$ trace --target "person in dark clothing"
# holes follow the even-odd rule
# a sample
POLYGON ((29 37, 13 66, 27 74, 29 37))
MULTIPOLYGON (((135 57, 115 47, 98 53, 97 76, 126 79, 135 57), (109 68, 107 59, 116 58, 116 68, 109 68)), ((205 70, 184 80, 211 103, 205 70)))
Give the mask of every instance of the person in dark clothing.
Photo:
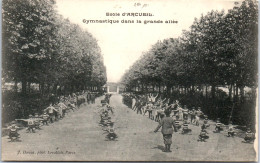
POLYGON ((141 100, 138 100, 136 103, 137 115, 138 113, 142 114, 142 104, 141 100))
POLYGON ((87 94, 87 103, 90 104, 91 100, 91 95, 89 91, 87 94))
POLYGON ((92 93, 91 96, 91 103, 94 104, 95 104, 95 98, 96 98, 94 93, 92 93))
POLYGON ((195 117, 195 111, 196 113, 195 107, 192 107, 192 110, 189 111, 190 117, 190 122, 191 124, 194 123, 195 117))
POLYGON ((176 133, 177 131, 177 129, 175 125, 175 122, 171 116, 170 118, 170 114, 171 112, 167 109, 165 112, 166 117, 165 117, 160 121, 158 126, 157 127, 154 131, 155 132, 156 132, 162 127, 161 133, 162 131, 165 147, 164 153, 165 152, 171 152, 170 148, 172 143, 172 140, 173 128, 176 133))
POLYGON ((105 99, 109 105, 110 102, 110 97, 113 95, 109 94, 107 94, 105 95, 105 99))

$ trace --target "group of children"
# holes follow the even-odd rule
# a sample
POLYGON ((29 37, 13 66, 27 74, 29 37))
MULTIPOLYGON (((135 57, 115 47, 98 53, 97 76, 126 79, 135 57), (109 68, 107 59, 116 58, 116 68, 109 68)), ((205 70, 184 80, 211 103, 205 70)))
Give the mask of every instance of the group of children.
POLYGON ((106 99, 101 101, 102 107, 101 107, 99 112, 100 114, 100 121, 99 125, 101 126, 103 131, 105 131, 106 136, 106 140, 116 140, 117 137, 118 139, 117 133, 116 135, 114 127, 114 123, 111 119, 111 114, 114 114, 114 109, 113 107, 109 105, 109 99, 106 99))
MULTIPOLYGON (((132 110, 137 111, 137 115, 139 111, 145 115, 147 111, 149 114, 148 116, 149 118, 159 122, 165 117, 165 111, 170 111, 170 116, 174 119, 175 127, 178 129, 182 128, 181 134, 191 134, 191 129, 189 128, 189 124, 192 124, 196 126, 200 126, 201 130, 198 136, 198 141, 206 141, 209 137, 209 133, 206 129, 210 126, 208 123, 208 116, 202 112, 199 106, 196 110, 194 106, 189 110, 186 105, 181 106, 178 100, 177 100, 171 104, 169 99, 163 99, 157 96, 158 94, 154 96, 151 94, 145 95, 141 95, 137 96, 130 93, 124 93, 123 95, 124 99, 124 103, 129 106, 132 110), (151 115, 153 111, 157 114, 151 115), (202 124, 200 124, 202 120, 202 124)), ((228 137, 235 137, 235 131, 233 126, 231 122, 226 126, 220 122, 219 117, 216 121, 215 128, 213 133, 219 133, 223 131, 228 127, 226 131, 228 137)), ((248 128, 244 138, 245 142, 252 142, 254 139, 254 133, 248 128)))
POLYGON ((29 133, 34 133, 42 128, 40 127, 44 125, 48 126, 50 124, 48 123, 53 123, 56 121, 62 120, 70 111, 74 112, 74 111, 79 109, 81 104, 85 102, 85 98, 88 93, 83 91, 82 93, 73 93, 73 94, 66 97, 65 96, 61 96, 58 101, 55 102, 51 101, 50 105, 45 109, 44 109, 42 114, 40 115, 37 113, 34 114, 34 117, 31 113, 28 118, 29 119, 15 119, 15 121, 12 121, 10 126, 8 127, 9 133, 9 138, 13 141, 18 140, 19 138, 18 129, 24 127, 18 127, 16 122, 20 121, 25 122, 27 127, 26 131, 29 133))

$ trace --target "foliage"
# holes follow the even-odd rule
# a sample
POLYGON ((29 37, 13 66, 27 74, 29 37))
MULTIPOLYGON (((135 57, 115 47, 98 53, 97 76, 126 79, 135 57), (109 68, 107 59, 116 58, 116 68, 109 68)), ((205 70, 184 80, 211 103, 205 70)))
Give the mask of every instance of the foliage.
POLYGON ((257 84, 257 59, 258 9, 257 2, 250 0, 246 0, 241 4, 235 3, 234 9, 229 10, 225 15, 224 11, 211 11, 197 19, 196 17, 189 31, 183 31, 182 36, 178 38, 172 38, 159 41, 137 61, 133 65, 122 77, 122 81, 130 89, 137 86, 144 85, 161 85, 166 86, 168 90, 173 87, 181 87, 194 89, 194 86, 209 85, 212 89, 212 97, 215 97, 215 86, 235 86, 241 89, 242 93, 244 87, 256 88, 257 84))
POLYGON ((66 87, 72 92, 76 90, 81 90, 89 86, 96 86, 100 87, 106 83, 106 70, 103 61, 103 56, 95 38, 91 34, 84 30, 83 30, 77 25, 71 23, 66 19, 59 15, 55 9, 55 1, 53 0, 48 1, 42 0, 25 0, 21 1, 13 0, 5 0, 3 3, 3 61, 3 67, 2 71, 3 77, 6 82, 14 81, 15 82, 22 82, 22 92, 27 93, 26 89, 30 83, 36 83, 41 85, 41 92, 44 92, 45 87, 52 87, 54 92, 58 88, 66 87))

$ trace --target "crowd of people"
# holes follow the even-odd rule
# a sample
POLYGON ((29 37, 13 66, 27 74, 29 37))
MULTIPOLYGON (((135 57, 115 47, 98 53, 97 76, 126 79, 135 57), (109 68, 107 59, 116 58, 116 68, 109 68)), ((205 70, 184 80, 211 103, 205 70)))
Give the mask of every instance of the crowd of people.
POLYGON ((43 110, 41 114, 37 113, 34 113, 34 115, 30 114, 27 119, 15 119, 15 121, 12 121, 10 126, 8 127, 7 127, 9 131, 9 138, 13 141, 19 140, 19 136, 18 132, 19 128, 24 128, 22 127, 18 127, 18 123, 21 124, 25 124, 26 130, 29 133, 35 133, 36 131, 41 129, 41 126, 45 125, 47 126, 51 123, 55 123, 53 122, 61 120, 64 118, 69 114, 79 109, 80 109, 81 104, 86 103, 90 104, 94 104, 97 94, 93 92, 85 91, 81 91, 83 92, 79 92, 73 93, 67 96, 61 96, 58 98, 54 98, 53 94, 50 97, 50 103, 48 107, 44 109, 43 110))
MULTIPOLYGON (((125 104, 139 115, 146 116, 150 119, 159 122, 158 126, 153 132, 157 132, 161 126, 165 145, 165 152, 170 152, 171 141, 173 130, 177 132, 177 131, 181 130, 181 134, 192 134, 192 131, 189 125, 194 125, 196 130, 200 130, 198 137, 198 141, 205 141, 209 138, 210 134, 208 131, 210 125, 214 125, 214 129, 213 133, 219 133, 224 131, 227 133, 226 137, 233 137, 237 135, 231 120, 228 125, 224 125, 219 118, 216 121, 209 124, 208 116, 203 113, 200 107, 196 108, 195 107, 189 108, 185 105, 183 105, 177 100, 172 100, 165 98, 164 99, 157 94, 155 95, 151 93, 144 95, 136 95, 132 93, 123 93, 123 103, 125 104)), ((95 98, 88 98, 96 94, 89 92, 82 92, 78 92, 67 96, 61 96, 56 100, 51 101, 48 107, 44 109, 41 114, 38 113, 30 114, 27 119, 17 119, 11 123, 12 124, 8 127, 9 133, 9 138, 13 141, 19 138, 17 121, 26 123, 26 131, 29 133, 33 133, 41 129, 41 126, 50 124, 63 119, 69 114, 79 109, 81 104, 86 103, 95 103, 95 98)), ((106 138, 109 140, 115 140, 117 136, 114 131, 114 123, 111 119, 111 117, 114 113, 114 108, 109 104, 111 95, 106 93, 104 98, 101 102, 102 106, 98 107, 100 115, 100 125, 107 135, 106 138)), ((255 138, 255 134, 248 128, 245 134, 244 142, 253 142, 255 138)))
POLYGON ((115 123, 112 119, 111 113, 112 114, 114 114, 114 109, 110 104, 109 106, 111 94, 105 94, 105 98, 102 100, 101 101, 102 106, 100 107, 98 107, 100 115, 100 120, 99 124, 102 128, 102 130, 106 132, 103 133, 106 134, 106 140, 116 140, 116 138, 118 138, 117 134, 115 133, 114 124, 115 123))
MULTIPOLYGON (((205 142, 209 137, 209 132, 207 131, 210 125, 209 120, 207 115, 203 113, 200 107, 195 107, 189 108, 185 105, 183 105, 177 100, 172 100, 165 98, 160 97, 158 94, 152 94, 152 93, 141 95, 136 95, 132 93, 123 93, 123 103, 125 104, 134 111, 138 114, 146 116, 152 120, 159 122, 159 124, 155 131, 156 133, 161 126, 165 145, 165 152, 170 152, 171 136, 172 132, 174 131, 169 128, 173 127, 176 132, 181 129, 181 134, 191 134, 192 130, 189 127, 190 124, 197 126, 201 133, 198 136, 198 141, 202 141, 205 142), (164 129, 168 128, 169 130, 164 129)), ((236 134, 234 127, 231 120, 227 126, 222 123, 218 117, 214 125, 215 125, 213 133, 219 133, 223 131, 226 131, 228 137, 234 137, 236 134)), ((253 132, 248 127, 243 142, 248 142, 250 143, 254 141, 255 137, 253 132)))

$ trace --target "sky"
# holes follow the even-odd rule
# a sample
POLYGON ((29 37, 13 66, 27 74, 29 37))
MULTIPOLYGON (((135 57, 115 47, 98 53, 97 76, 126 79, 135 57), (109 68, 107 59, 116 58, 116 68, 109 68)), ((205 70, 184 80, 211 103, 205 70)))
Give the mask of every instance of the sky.
POLYGON ((226 13, 228 9, 233 8, 235 1, 231 0, 166 0, 162 1, 156 0, 141 0, 143 1, 126 0, 56 0, 58 13, 69 19, 73 23, 77 24, 81 27, 89 32, 96 38, 101 49, 107 71, 107 76, 108 82, 119 82, 122 76, 125 72, 135 61, 139 59, 143 52, 147 51, 159 40, 170 38, 175 38, 181 36, 183 30, 188 30, 195 18, 200 18, 203 13, 204 15, 212 10, 225 10, 226 13), (111 24, 107 23, 83 23, 83 19, 88 20, 119 20, 120 23, 111 24), (144 20, 161 20, 164 22, 167 20, 171 20, 178 21, 178 23, 167 24, 165 23, 152 23, 144 24, 144 20), (122 16, 122 13, 130 13, 150 13, 154 16, 139 16, 135 17, 127 16, 122 16), (120 13, 120 16, 106 16, 106 13, 120 13), (121 20, 134 20, 134 23, 122 23, 121 20), (143 23, 136 23, 137 20, 141 20, 143 23))

